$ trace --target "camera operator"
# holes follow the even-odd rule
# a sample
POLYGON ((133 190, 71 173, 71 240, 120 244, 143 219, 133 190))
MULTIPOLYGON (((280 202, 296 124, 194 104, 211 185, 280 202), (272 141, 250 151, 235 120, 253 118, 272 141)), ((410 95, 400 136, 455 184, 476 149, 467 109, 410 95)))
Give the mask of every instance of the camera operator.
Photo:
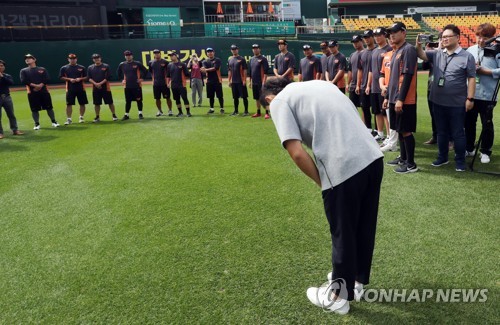
POLYGON ((495 89, 499 81, 500 75, 500 54, 497 49, 499 45, 497 43, 496 47, 488 48, 486 42, 488 39, 493 37, 496 31, 496 27, 489 23, 485 23, 478 26, 476 33, 477 44, 466 50, 474 56, 476 64, 476 90, 474 100, 474 108, 466 113, 465 122, 466 146, 466 155, 474 156, 474 147, 476 135, 476 123, 478 115, 480 114, 483 131, 481 146, 481 163, 489 163, 494 139, 493 110, 496 104, 496 96, 495 89))
POLYGON ((454 25, 448 25, 443 28, 442 41, 444 48, 430 51, 423 51, 421 40, 417 38, 416 46, 419 59, 433 62, 433 81, 430 96, 437 128, 438 146, 438 156, 431 166, 438 167, 448 163, 449 137, 453 138, 455 146, 455 155, 456 171, 461 172, 466 171, 465 156, 465 141, 464 124, 466 111, 471 110, 474 104, 475 86, 475 66, 474 57, 459 46, 460 29, 454 25))

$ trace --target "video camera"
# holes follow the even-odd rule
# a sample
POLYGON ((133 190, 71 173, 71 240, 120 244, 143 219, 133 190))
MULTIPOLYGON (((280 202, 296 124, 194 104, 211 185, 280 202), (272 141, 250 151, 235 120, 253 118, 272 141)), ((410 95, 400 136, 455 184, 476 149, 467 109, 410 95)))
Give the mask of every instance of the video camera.
POLYGON ((496 57, 496 55, 500 53, 500 35, 492 37, 485 42, 484 55, 486 57, 496 57), (491 44, 494 43, 496 44, 491 44))
POLYGON ((432 48, 436 48, 440 45, 439 44, 438 42, 434 42, 434 37, 433 35, 425 34, 422 34, 418 35, 418 41, 432 48))

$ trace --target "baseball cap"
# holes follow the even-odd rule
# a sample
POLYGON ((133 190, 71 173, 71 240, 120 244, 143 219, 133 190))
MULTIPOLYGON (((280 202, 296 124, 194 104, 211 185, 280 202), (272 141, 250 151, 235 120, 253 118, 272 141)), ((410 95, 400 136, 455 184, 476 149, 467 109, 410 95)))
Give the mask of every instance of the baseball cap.
POLYGON ((169 56, 176 55, 177 57, 177 53, 174 49, 173 51, 169 51, 168 54, 169 56))
POLYGON ((360 35, 353 35, 352 38, 351 43, 358 42, 358 41, 362 41, 362 36, 360 35))
POLYGON ((364 38, 373 37, 373 31, 369 29, 368 29, 364 31, 362 37, 364 38))
POLYGON ((95 52, 92 56, 92 58, 99 58, 102 56, 100 54, 96 53, 95 52))
POLYGON ((278 40, 277 44, 282 44, 287 45, 288 44, 286 40, 285 39, 282 39, 278 40))
POLYGON ((254 44, 253 43, 252 48, 260 48, 259 44, 254 44))
POLYGON ((206 52, 212 52, 215 50, 213 48, 209 47, 207 47, 206 50, 206 52))
POLYGON ((334 47, 338 45, 338 42, 335 40, 330 40, 328 43, 328 47, 334 47))
POLYGON ((68 53, 68 58, 71 59, 76 59, 77 58, 76 54, 70 53, 69 55, 68 53))
POLYGON ((231 50, 239 49, 238 48, 238 46, 233 44, 232 46, 231 44, 231 48, 230 46, 231 50))
POLYGON ((320 44, 320 48, 326 48, 328 46, 328 42, 326 41, 322 41, 320 44))
POLYGON ((155 49, 154 48, 153 53, 157 54, 155 53, 159 53, 162 52, 158 49, 155 49))
POLYGON ((376 35, 386 35, 387 33, 387 29, 383 27, 377 27, 377 28, 373 30, 373 34, 376 35))
POLYGON ((123 54, 126 56, 129 55, 133 55, 133 53, 129 50, 125 50, 123 54))
POLYGON ((396 22, 392 24, 387 30, 388 33, 394 33, 400 31, 406 31, 406 27, 404 23, 400 22, 396 22))
POLYGON ((36 60, 36 59, 33 55, 28 53, 29 54, 24 55, 25 60, 27 58, 31 58, 36 60))
POLYGON ((311 46, 307 44, 306 44, 304 45, 303 46, 303 50, 306 50, 311 49, 311 46))

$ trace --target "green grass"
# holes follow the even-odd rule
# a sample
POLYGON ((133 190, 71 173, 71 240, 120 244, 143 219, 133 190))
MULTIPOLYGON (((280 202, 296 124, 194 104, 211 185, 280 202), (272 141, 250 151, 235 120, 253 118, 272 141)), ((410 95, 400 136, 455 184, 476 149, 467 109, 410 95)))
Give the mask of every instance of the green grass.
MULTIPOLYGON (((499 178, 482 174, 455 172, 453 164, 437 168, 429 167, 438 148, 420 144, 430 137, 428 110, 425 101, 425 78, 420 77, 416 160, 422 170, 412 175, 397 175, 387 166, 383 180, 377 237, 370 288, 416 289, 488 288, 488 300, 484 303, 401 303, 353 303, 347 316, 328 314, 310 304, 305 295, 306 288, 323 282, 330 267, 330 238, 319 189, 296 168, 280 145, 271 120, 205 115, 208 106, 193 109, 194 118, 156 118, 150 86, 144 86, 146 119, 139 122, 134 105, 130 122, 112 122, 108 108, 103 109, 101 124, 84 123, 53 129, 44 111, 41 115, 42 130, 34 132, 24 91, 12 93, 20 128, 27 133, 21 137, 10 136, 5 114, 3 120, 6 136, 0 143, 0 323, 81 323, 256 324, 409 323, 496 323, 499 318, 499 178)), ((62 90, 52 90, 57 120, 64 122, 64 94, 62 90)), ((499 147, 497 139, 491 165, 475 164, 478 169, 500 171, 499 147)), ((124 113, 122 88, 114 87, 114 95, 120 117, 124 113)), ((226 111, 231 113, 232 101, 226 88, 226 111)), ((499 135, 500 117, 495 115, 496 130, 499 135)), ((93 117, 92 109, 88 109, 87 121, 93 117)), ((388 153, 386 159, 393 159, 397 153, 388 153)))

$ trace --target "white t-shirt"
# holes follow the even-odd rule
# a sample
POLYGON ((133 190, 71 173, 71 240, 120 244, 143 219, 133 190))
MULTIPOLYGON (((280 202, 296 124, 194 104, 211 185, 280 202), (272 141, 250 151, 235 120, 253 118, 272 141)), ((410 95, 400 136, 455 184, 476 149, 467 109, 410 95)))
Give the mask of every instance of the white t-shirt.
POLYGON ((362 121, 354 105, 336 86, 328 82, 319 80, 315 80, 299 83, 291 83, 275 97, 270 106, 272 117, 282 144, 286 141, 294 139, 299 140, 308 147, 312 149, 321 180, 322 190, 326 190, 336 186, 358 173, 377 159, 383 156, 379 146, 362 121))

